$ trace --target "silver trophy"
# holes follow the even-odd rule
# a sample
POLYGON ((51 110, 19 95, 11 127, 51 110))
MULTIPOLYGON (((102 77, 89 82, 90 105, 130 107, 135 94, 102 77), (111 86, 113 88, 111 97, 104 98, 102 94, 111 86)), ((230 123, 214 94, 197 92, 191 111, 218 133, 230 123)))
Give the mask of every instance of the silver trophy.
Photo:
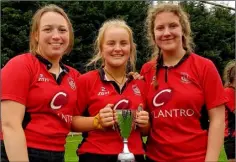
POLYGON ((118 127, 120 134, 123 139, 124 147, 123 145, 123 150, 118 156, 118 162, 135 162, 135 159, 134 154, 129 151, 128 146, 128 138, 130 135, 133 128, 134 130, 135 124, 134 120, 136 116, 136 112, 135 110, 121 109, 116 109, 116 111, 118 119, 117 127, 118 127))

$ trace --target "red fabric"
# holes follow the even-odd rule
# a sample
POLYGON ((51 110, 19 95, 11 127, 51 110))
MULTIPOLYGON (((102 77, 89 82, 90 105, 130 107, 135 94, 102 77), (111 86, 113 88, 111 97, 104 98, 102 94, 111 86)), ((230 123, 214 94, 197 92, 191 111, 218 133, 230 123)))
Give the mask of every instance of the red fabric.
MULTIPOLYGON (((104 108, 108 104, 115 104, 119 100, 125 98, 131 100, 131 105, 130 109, 136 110, 141 102, 145 107, 145 102, 144 98, 145 94, 145 85, 144 81, 140 80, 133 80, 127 83, 127 86, 123 92, 123 93, 119 94, 115 89, 111 82, 102 81, 98 70, 95 70, 82 75, 78 78, 78 85, 84 85, 78 87, 78 107, 82 115, 87 110, 90 116, 94 116, 98 113, 100 109, 104 108)), ((115 131, 111 128, 106 129, 105 131, 101 130, 96 130, 88 132, 88 136, 84 142, 78 150, 78 153, 85 153, 108 154, 119 154, 123 150, 123 146, 122 139, 117 131, 115 131)), ((142 147, 142 143, 139 130, 133 131, 128 139, 128 146, 131 152, 135 154, 144 154, 144 151, 142 147)))
POLYGON ((191 53, 187 59, 177 66, 167 70, 164 68, 160 68, 157 77, 159 86, 156 90, 151 83, 155 74, 155 61, 149 62, 143 65, 141 72, 145 77, 145 79, 150 86, 147 97, 147 102, 150 109, 152 121, 152 127, 147 144, 147 151, 146 153, 148 157, 156 161, 204 161, 207 147, 207 131, 202 130, 200 123, 201 110, 204 104, 205 104, 208 110, 220 105, 224 104, 227 100, 224 95, 223 85, 222 84, 221 79, 214 64, 209 60, 193 53, 191 53), (165 75, 168 75, 166 83, 165 81, 165 75))
MULTIPOLYGON (((228 137, 229 133, 229 131, 228 124, 230 119, 228 119, 228 116, 230 112, 234 112, 235 110, 235 92, 234 88, 227 87, 223 90, 225 90, 226 97, 230 100, 226 103, 226 107, 227 107, 225 111, 225 137, 228 137)), ((233 135, 235 136, 235 131, 233 135)), ((234 120, 233 122, 235 122, 234 120)))
POLYGON ((45 64, 41 62, 33 55, 28 53, 17 56, 11 59, 2 70, 2 75, 1 79, 2 83, 2 100, 10 100, 18 102, 25 105, 27 112, 31 114, 31 119, 25 129, 26 140, 28 147, 47 150, 63 151, 66 137, 70 130, 72 117, 76 108, 77 93, 76 88, 76 82, 77 78, 80 74, 74 69, 67 66, 69 68, 69 72, 65 74, 60 85, 58 85, 54 78, 48 71, 45 64))

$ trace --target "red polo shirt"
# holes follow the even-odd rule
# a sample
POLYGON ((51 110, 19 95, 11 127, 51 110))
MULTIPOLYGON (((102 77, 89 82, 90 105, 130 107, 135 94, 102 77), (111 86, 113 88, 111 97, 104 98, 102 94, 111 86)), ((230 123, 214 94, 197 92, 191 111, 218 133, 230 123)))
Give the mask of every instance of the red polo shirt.
POLYGON ((147 143, 147 150, 146 155, 155 161, 184 161, 189 162, 195 161, 197 162, 204 161, 207 147, 207 130, 203 130, 200 122, 203 117, 202 110, 210 110, 210 109, 223 104, 227 101, 224 95, 224 91, 221 79, 213 63, 209 60, 193 53, 184 56, 176 66, 170 67, 164 66, 161 56, 158 61, 159 63, 157 75, 155 73, 156 65, 156 61, 151 61, 143 65, 141 72, 149 86, 149 89, 147 97, 148 108, 150 108, 152 123, 152 128, 147 143), (158 85, 159 85, 157 89, 154 88, 153 84, 154 77, 157 77, 158 85), (202 109, 205 105, 206 108, 202 109))
POLYGON ((4 67, 1 72, 2 96, 1 100, 11 100, 25 105, 26 111, 23 123, 27 144, 28 147, 46 150, 64 151, 64 145, 66 141, 67 134, 69 133, 71 126, 72 116, 75 112, 77 96, 76 85, 75 81, 80 74, 74 69, 61 63, 60 66, 62 71, 57 80, 54 77, 48 70, 51 68, 52 64, 48 61, 39 55, 35 56, 29 53, 25 54, 19 55, 10 60, 4 67))
POLYGON ((226 110, 225 123, 225 137, 229 137, 227 136, 231 135, 235 137, 235 129, 233 125, 234 122, 235 124, 235 113, 234 115, 235 107, 235 89, 232 87, 226 87, 224 90, 226 95, 229 100, 230 101, 226 103, 226 108, 225 112, 226 110))
MULTIPOLYGON (((94 70, 80 76, 78 80, 78 85, 84 85, 78 87, 78 100, 79 110, 82 115, 86 112, 88 116, 94 116, 98 113, 100 109, 104 108, 108 104, 115 104, 119 100, 125 98, 131 101, 130 109, 137 109, 139 104, 143 104, 145 107, 145 82, 141 80, 137 80, 129 79, 124 86, 120 92, 117 84, 113 81, 105 81, 105 74, 103 68, 98 70, 94 70)), ((111 128, 107 128, 105 131, 101 130, 95 130, 87 132, 87 134, 78 150, 79 154, 85 153, 106 154, 119 154, 123 149, 123 143, 119 133, 111 128)), ((144 151, 142 147, 142 141, 140 132, 137 128, 136 130, 132 132, 128 139, 128 146, 130 151, 135 154, 144 154, 144 151)))

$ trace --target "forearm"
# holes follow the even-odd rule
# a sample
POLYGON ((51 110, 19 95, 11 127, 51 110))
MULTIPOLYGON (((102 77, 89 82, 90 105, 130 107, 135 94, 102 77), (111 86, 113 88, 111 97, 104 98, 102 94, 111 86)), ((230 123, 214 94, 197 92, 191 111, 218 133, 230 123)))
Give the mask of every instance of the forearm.
POLYGON ((224 132, 225 126, 223 118, 222 120, 216 120, 212 121, 211 120, 209 129, 208 138, 207 151, 205 161, 218 161, 219 155, 223 144, 224 138, 224 132))
POLYGON ((72 120, 72 130, 76 132, 85 132, 90 131, 95 129, 95 127, 93 123, 94 119, 94 117, 88 117, 78 116, 74 116, 72 120))
POLYGON ((29 161, 27 149, 25 135, 23 130, 22 127, 18 128, 14 128, 7 126, 3 126, 3 135, 5 148, 8 158, 10 162, 21 161, 29 162, 27 161, 29 161))

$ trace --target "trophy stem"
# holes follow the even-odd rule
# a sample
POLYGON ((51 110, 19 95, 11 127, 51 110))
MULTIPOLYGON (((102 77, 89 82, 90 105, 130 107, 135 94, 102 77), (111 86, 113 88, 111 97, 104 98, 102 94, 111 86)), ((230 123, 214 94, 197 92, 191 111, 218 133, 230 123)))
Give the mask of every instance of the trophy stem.
POLYGON ((128 148, 128 142, 127 138, 123 138, 123 142, 124 144, 122 154, 121 152, 118 156, 118 162, 135 162, 135 158, 133 153, 130 153, 129 149, 128 148))
POLYGON ((123 149, 123 153, 130 153, 129 149, 128 148, 128 142, 127 138, 123 138, 124 148, 123 149))

